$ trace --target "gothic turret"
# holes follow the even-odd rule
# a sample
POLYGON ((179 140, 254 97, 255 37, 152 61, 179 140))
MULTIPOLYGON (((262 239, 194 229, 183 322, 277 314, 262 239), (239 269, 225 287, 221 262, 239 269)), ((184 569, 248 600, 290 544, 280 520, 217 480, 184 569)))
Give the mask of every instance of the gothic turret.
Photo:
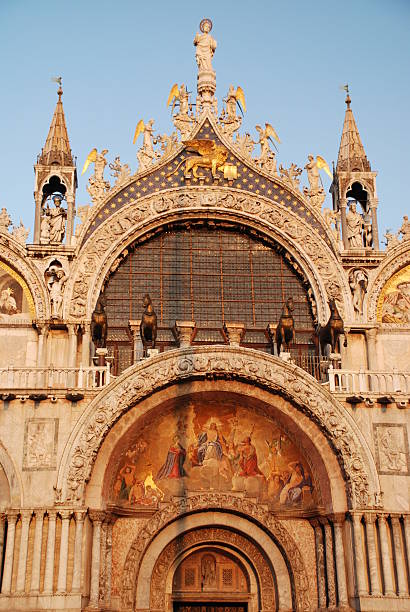
POLYGON ((72 155, 68 135, 62 101, 63 91, 61 85, 61 79, 59 79, 58 99, 45 144, 34 167, 35 173, 35 182, 34 195, 36 208, 35 213, 34 243, 46 245, 61 245, 64 241, 67 246, 71 245, 73 233, 75 210, 75 193, 77 186, 77 177, 75 161, 72 155))
POLYGON ((376 180, 377 172, 372 172, 370 163, 367 158, 351 107, 351 99, 347 88, 347 94, 345 102, 347 106, 346 110, 337 163, 331 188, 334 209, 341 212, 341 220, 344 249, 379 249, 379 244, 377 220, 377 203, 376 180))

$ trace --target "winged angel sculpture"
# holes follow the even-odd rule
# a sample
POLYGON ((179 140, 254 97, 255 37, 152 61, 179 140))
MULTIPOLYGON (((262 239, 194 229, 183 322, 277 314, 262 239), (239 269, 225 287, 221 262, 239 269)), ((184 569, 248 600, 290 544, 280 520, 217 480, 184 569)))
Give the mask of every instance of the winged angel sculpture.
POLYGON ((214 141, 202 139, 183 141, 187 151, 199 153, 199 155, 190 156, 183 159, 177 166, 168 176, 174 174, 185 162, 184 177, 189 178, 191 169, 195 178, 200 178, 205 175, 197 173, 197 168, 207 168, 211 169, 212 175, 215 179, 217 176, 217 171, 223 171, 228 154, 227 149, 221 145, 217 145, 214 141))

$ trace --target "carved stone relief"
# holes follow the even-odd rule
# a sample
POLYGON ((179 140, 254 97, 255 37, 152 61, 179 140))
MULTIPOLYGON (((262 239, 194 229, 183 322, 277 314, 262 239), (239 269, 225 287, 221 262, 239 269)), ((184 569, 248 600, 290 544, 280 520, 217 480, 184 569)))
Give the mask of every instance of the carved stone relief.
POLYGON ((313 381, 309 375, 298 368, 270 355, 248 349, 224 347, 191 348, 167 352, 137 365, 91 403, 74 431, 67 445, 67 449, 71 449, 63 459, 59 470, 57 488, 63 489, 63 498, 72 502, 78 502, 83 498, 85 484, 89 478, 95 458, 106 434, 116 421, 132 406, 140 400, 167 385, 183 380, 213 376, 235 378, 259 385, 285 397, 319 425, 331 444, 344 472, 349 503, 353 507, 366 507, 374 492, 369 490, 369 475, 373 480, 372 486, 376 491, 375 472, 370 454, 363 450, 368 447, 348 419, 345 411, 327 391, 313 381), (368 463, 365 468, 364 455, 368 463))
POLYGON ((377 468, 380 475, 410 475, 409 450, 408 439, 406 425, 402 424, 392 423, 388 424, 384 423, 373 423, 373 432, 376 455, 377 468))
POLYGON ((51 470, 55 470, 56 466, 56 461, 58 434, 58 418, 30 418, 26 420, 25 426, 23 470, 26 471, 51 470))
MULTIPOLYGON (((293 539, 282 523, 260 505, 248 500, 228 494, 216 495, 212 493, 208 493, 180 499, 167 506, 152 516, 149 521, 139 532, 128 553, 123 571, 122 594, 122 609, 132 609, 135 597, 136 580, 139 568, 145 552, 157 533, 166 525, 186 514, 204 509, 216 509, 238 512, 254 519, 266 529, 284 552, 293 574, 294 596, 297 610, 310 610, 310 604, 308 596, 309 583, 306 569, 300 552, 293 539)), ((266 595, 268 598, 268 585, 269 577, 264 576, 267 589, 266 595)), ((272 609, 269 605, 266 609, 272 609)), ((253 561, 258 562, 254 557, 253 561)))
MULTIPOLYGON (((404 244, 391 252, 380 268, 374 280, 368 288, 368 306, 367 308, 369 321, 376 321, 378 308, 379 304, 382 302, 381 297, 382 290, 390 279, 405 266, 410 264, 410 253, 408 248, 408 244, 404 244)), ((397 323, 383 323, 383 326, 388 327, 397 327, 397 323)))

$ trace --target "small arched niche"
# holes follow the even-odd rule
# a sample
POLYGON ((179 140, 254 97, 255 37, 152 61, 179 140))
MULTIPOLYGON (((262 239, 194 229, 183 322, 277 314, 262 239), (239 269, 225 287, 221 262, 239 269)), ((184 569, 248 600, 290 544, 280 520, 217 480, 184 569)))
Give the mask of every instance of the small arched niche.
POLYGON ((58 176, 54 175, 49 178, 49 180, 43 185, 42 194, 43 192, 42 203, 43 205, 48 198, 50 198, 54 194, 60 194, 64 197, 66 193, 67 189, 65 185, 58 176))
POLYGON ((358 204, 359 203, 364 213, 368 213, 370 203, 369 198, 369 194, 368 192, 361 183, 356 181, 350 187, 346 193, 346 198, 351 200, 355 200, 358 204))

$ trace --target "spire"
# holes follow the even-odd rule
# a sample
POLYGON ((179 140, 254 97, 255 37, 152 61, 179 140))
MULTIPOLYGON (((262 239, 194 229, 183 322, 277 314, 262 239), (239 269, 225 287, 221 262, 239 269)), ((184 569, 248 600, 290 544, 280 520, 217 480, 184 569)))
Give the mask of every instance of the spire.
POLYGON ((350 106, 351 100, 348 90, 345 102, 347 106, 339 151, 337 165, 337 171, 348 172, 352 171, 367 172, 371 171, 370 163, 367 159, 355 120, 350 106))
POLYGON ((38 164, 49 165, 55 164, 62 166, 74 166, 66 125, 62 101, 63 89, 62 91, 61 82, 57 92, 58 99, 46 141, 45 145, 38 159, 38 164))

